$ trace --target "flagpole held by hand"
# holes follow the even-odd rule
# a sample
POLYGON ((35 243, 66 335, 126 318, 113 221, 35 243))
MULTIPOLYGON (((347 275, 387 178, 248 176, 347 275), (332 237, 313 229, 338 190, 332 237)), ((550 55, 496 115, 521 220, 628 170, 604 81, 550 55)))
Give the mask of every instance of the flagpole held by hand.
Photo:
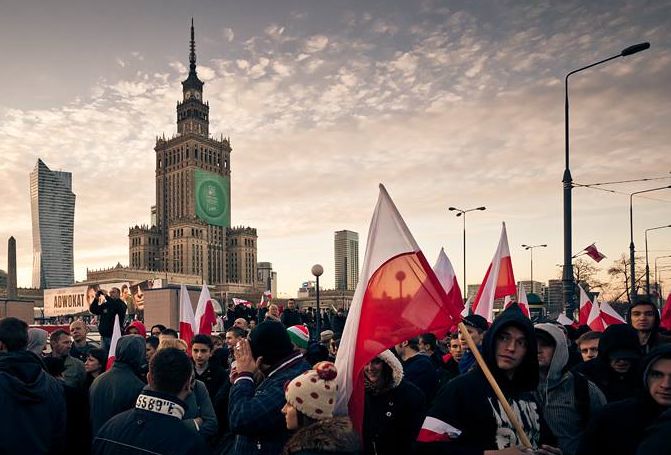
POLYGON ((475 357, 476 361, 495 393, 504 410, 513 426, 522 444, 525 448, 532 448, 531 443, 516 415, 513 411, 504 395, 484 360, 463 322, 458 324, 459 331, 466 341, 469 348, 475 357))

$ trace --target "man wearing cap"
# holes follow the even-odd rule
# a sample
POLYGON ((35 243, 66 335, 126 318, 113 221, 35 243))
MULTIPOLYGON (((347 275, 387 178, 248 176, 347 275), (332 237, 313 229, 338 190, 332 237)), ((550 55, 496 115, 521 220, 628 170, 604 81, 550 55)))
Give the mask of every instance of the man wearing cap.
POLYGON ((230 392, 229 415, 229 423, 231 431, 236 436, 233 455, 261 454, 279 455, 289 436, 281 410, 285 404, 284 385, 300 374, 310 369, 302 354, 295 350, 284 325, 275 321, 265 321, 257 326, 250 334, 249 339, 241 339, 234 348, 237 376, 233 378, 233 385, 230 392), (254 381, 254 374, 258 371, 265 377, 257 386, 254 381))
MULTIPOLYGON (((486 319, 479 315, 473 314, 467 316, 462 320, 475 345, 480 349, 482 341, 488 328, 488 323, 486 319)), ((463 374, 471 370, 475 364, 475 356, 470 350, 464 338, 463 338, 461 334, 459 335, 462 346, 463 354, 459 366, 460 373, 463 374)))

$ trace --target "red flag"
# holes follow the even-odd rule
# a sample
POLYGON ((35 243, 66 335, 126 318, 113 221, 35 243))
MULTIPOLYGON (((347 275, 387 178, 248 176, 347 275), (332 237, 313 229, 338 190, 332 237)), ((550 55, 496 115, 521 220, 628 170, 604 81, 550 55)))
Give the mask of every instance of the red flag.
POLYGON ((447 294, 422 253, 384 187, 380 184, 380 193, 370 226, 361 277, 352 301, 336 359, 336 365, 339 372, 337 380, 340 392, 337 397, 336 412, 341 415, 348 411, 356 429, 362 430, 364 395, 363 367, 387 348, 426 332, 435 332, 447 329, 458 319, 461 308, 461 294, 454 289, 447 294))
POLYGON ((491 264, 488 269, 476 296, 472 306, 472 312, 484 317, 490 324, 493 320, 493 307, 495 299, 516 294, 516 287, 508 244, 507 234, 505 224, 503 223, 499 244, 491 264))
POLYGON ((660 326, 667 330, 671 330, 671 292, 668 296, 661 315, 661 319, 660 326))
MULTIPOLYGON (((441 248, 438 258, 433 268, 434 271, 445 292, 449 295, 453 289, 457 294, 461 296, 461 291, 458 283, 457 278, 451 263, 444 250, 444 248, 441 248)), ((461 310, 463 310, 465 306, 462 298, 460 305, 461 310)))
POLYGON ((591 310, 587 320, 587 324, 592 331, 603 332, 607 326, 604 322, 601 316, 601 310, 600 312, 598 301, 597 303, 596 298, 592 303, 591 310))
POLYGON ((588 246, 587 246, 584 250, 586 254, 598 263, 599 262, 606 257, 605 255, 598 251, 598 250, 595 245, 596 244, 592 244, 588 246))
POLYGON ((588 325, 589 316, 592 310, 593 303, 584 290, 582 286, 578 285, 580 292, 580 300, 578 317, 578 321, 579 325, 588 325))
POLYGON ((204 283, 202 287, 194 318, 195 322, 195 327, 198 334, 211 335, 212 325, 217 323, 216 315, 211 297, 206 283, 204 283))
POLYGON ((622 317, 611 305, 606 302, 602 302, 600 305, 600 316, 604 323, 606 328, 611 325, 621 324, 625 324, 626 322, 622 317))
POLYGON ((180 338, 186 342, 190 347, 191 340, 196 332, 195 327, 195 320, 192 305, 185 285, 181 285, 180 292, 180 313, 179 330, 180 338))
MULTIPOLYGON (((530 311, 526 291, 522 283, 520 282, 517 295, 518 295, 517 303, 520 309, 524 315, 528 318, 530 318, 530 311)), ((509 300, 509 303, 504 307, 507 308, 512 304, 512 300, 509 300)))
POLYGON ((120 326, 119 317, 117 316, 114 320, 113 333, 111 339, 107 362, 106 366, 106 370, 110 369, 114 363, 115 359, 115 353, 118 342, 121 337, 121 330, 120 326))

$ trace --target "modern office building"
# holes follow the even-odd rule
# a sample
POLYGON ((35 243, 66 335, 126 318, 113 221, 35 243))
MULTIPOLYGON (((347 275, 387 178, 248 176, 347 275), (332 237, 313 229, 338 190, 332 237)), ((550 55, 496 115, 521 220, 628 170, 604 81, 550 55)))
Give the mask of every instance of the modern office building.
POLYGON ((527 294, 532 293, 538 295, 542 299, 544 296, 545 287, 546 287, 544 283, 540 282, 534 280, 533 282, 527 280, 525 281, 519 281, 517 284, 518 288, 521 283, 523 285, 527 294))
POLYGON ((32 287, 37 288, 52 288, 70 285, 74 283, 74 267, 73 254, 75 195, 72 191, 72 173, 50 170, 42 160, 38 159, 36 166, 30 174, 31 213, 32 217, 33 249, 33 266, 32 287))
POLYGON ((335 286, 336 290, 354 290, 358 283, 359 276, 358 233, 346 230, 335 232, 334 248, 335 270, 335 286))
POLYGON ((544 299, 548 314, 552 316, 558 315, 563 309, 563 289, 562 280, 554 279, 550 279, 544 291, 545 297, 544 299))

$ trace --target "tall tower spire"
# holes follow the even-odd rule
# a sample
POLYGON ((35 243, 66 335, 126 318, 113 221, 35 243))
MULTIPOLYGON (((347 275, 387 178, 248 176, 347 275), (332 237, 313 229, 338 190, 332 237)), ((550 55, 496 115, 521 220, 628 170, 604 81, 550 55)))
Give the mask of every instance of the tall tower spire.
POLYGON ((187 79, 182 82, 183 92, 183 101, 177 105, 177 121, 179 134, 193 133, 202 135, 207 137, 209 134, 209 105, 203 102, 203 87, 204 83, 198 78, 196 67, 196 53, 194 21, 193 16, 191 22, 190 34, 189 71, 187 79))
POLYGON ((190 73, 196 73, 196 61, 195 42, 194 21, 192 16, 191 26, 191 30, 190 53, 189 57, 190 67, 190 73))

